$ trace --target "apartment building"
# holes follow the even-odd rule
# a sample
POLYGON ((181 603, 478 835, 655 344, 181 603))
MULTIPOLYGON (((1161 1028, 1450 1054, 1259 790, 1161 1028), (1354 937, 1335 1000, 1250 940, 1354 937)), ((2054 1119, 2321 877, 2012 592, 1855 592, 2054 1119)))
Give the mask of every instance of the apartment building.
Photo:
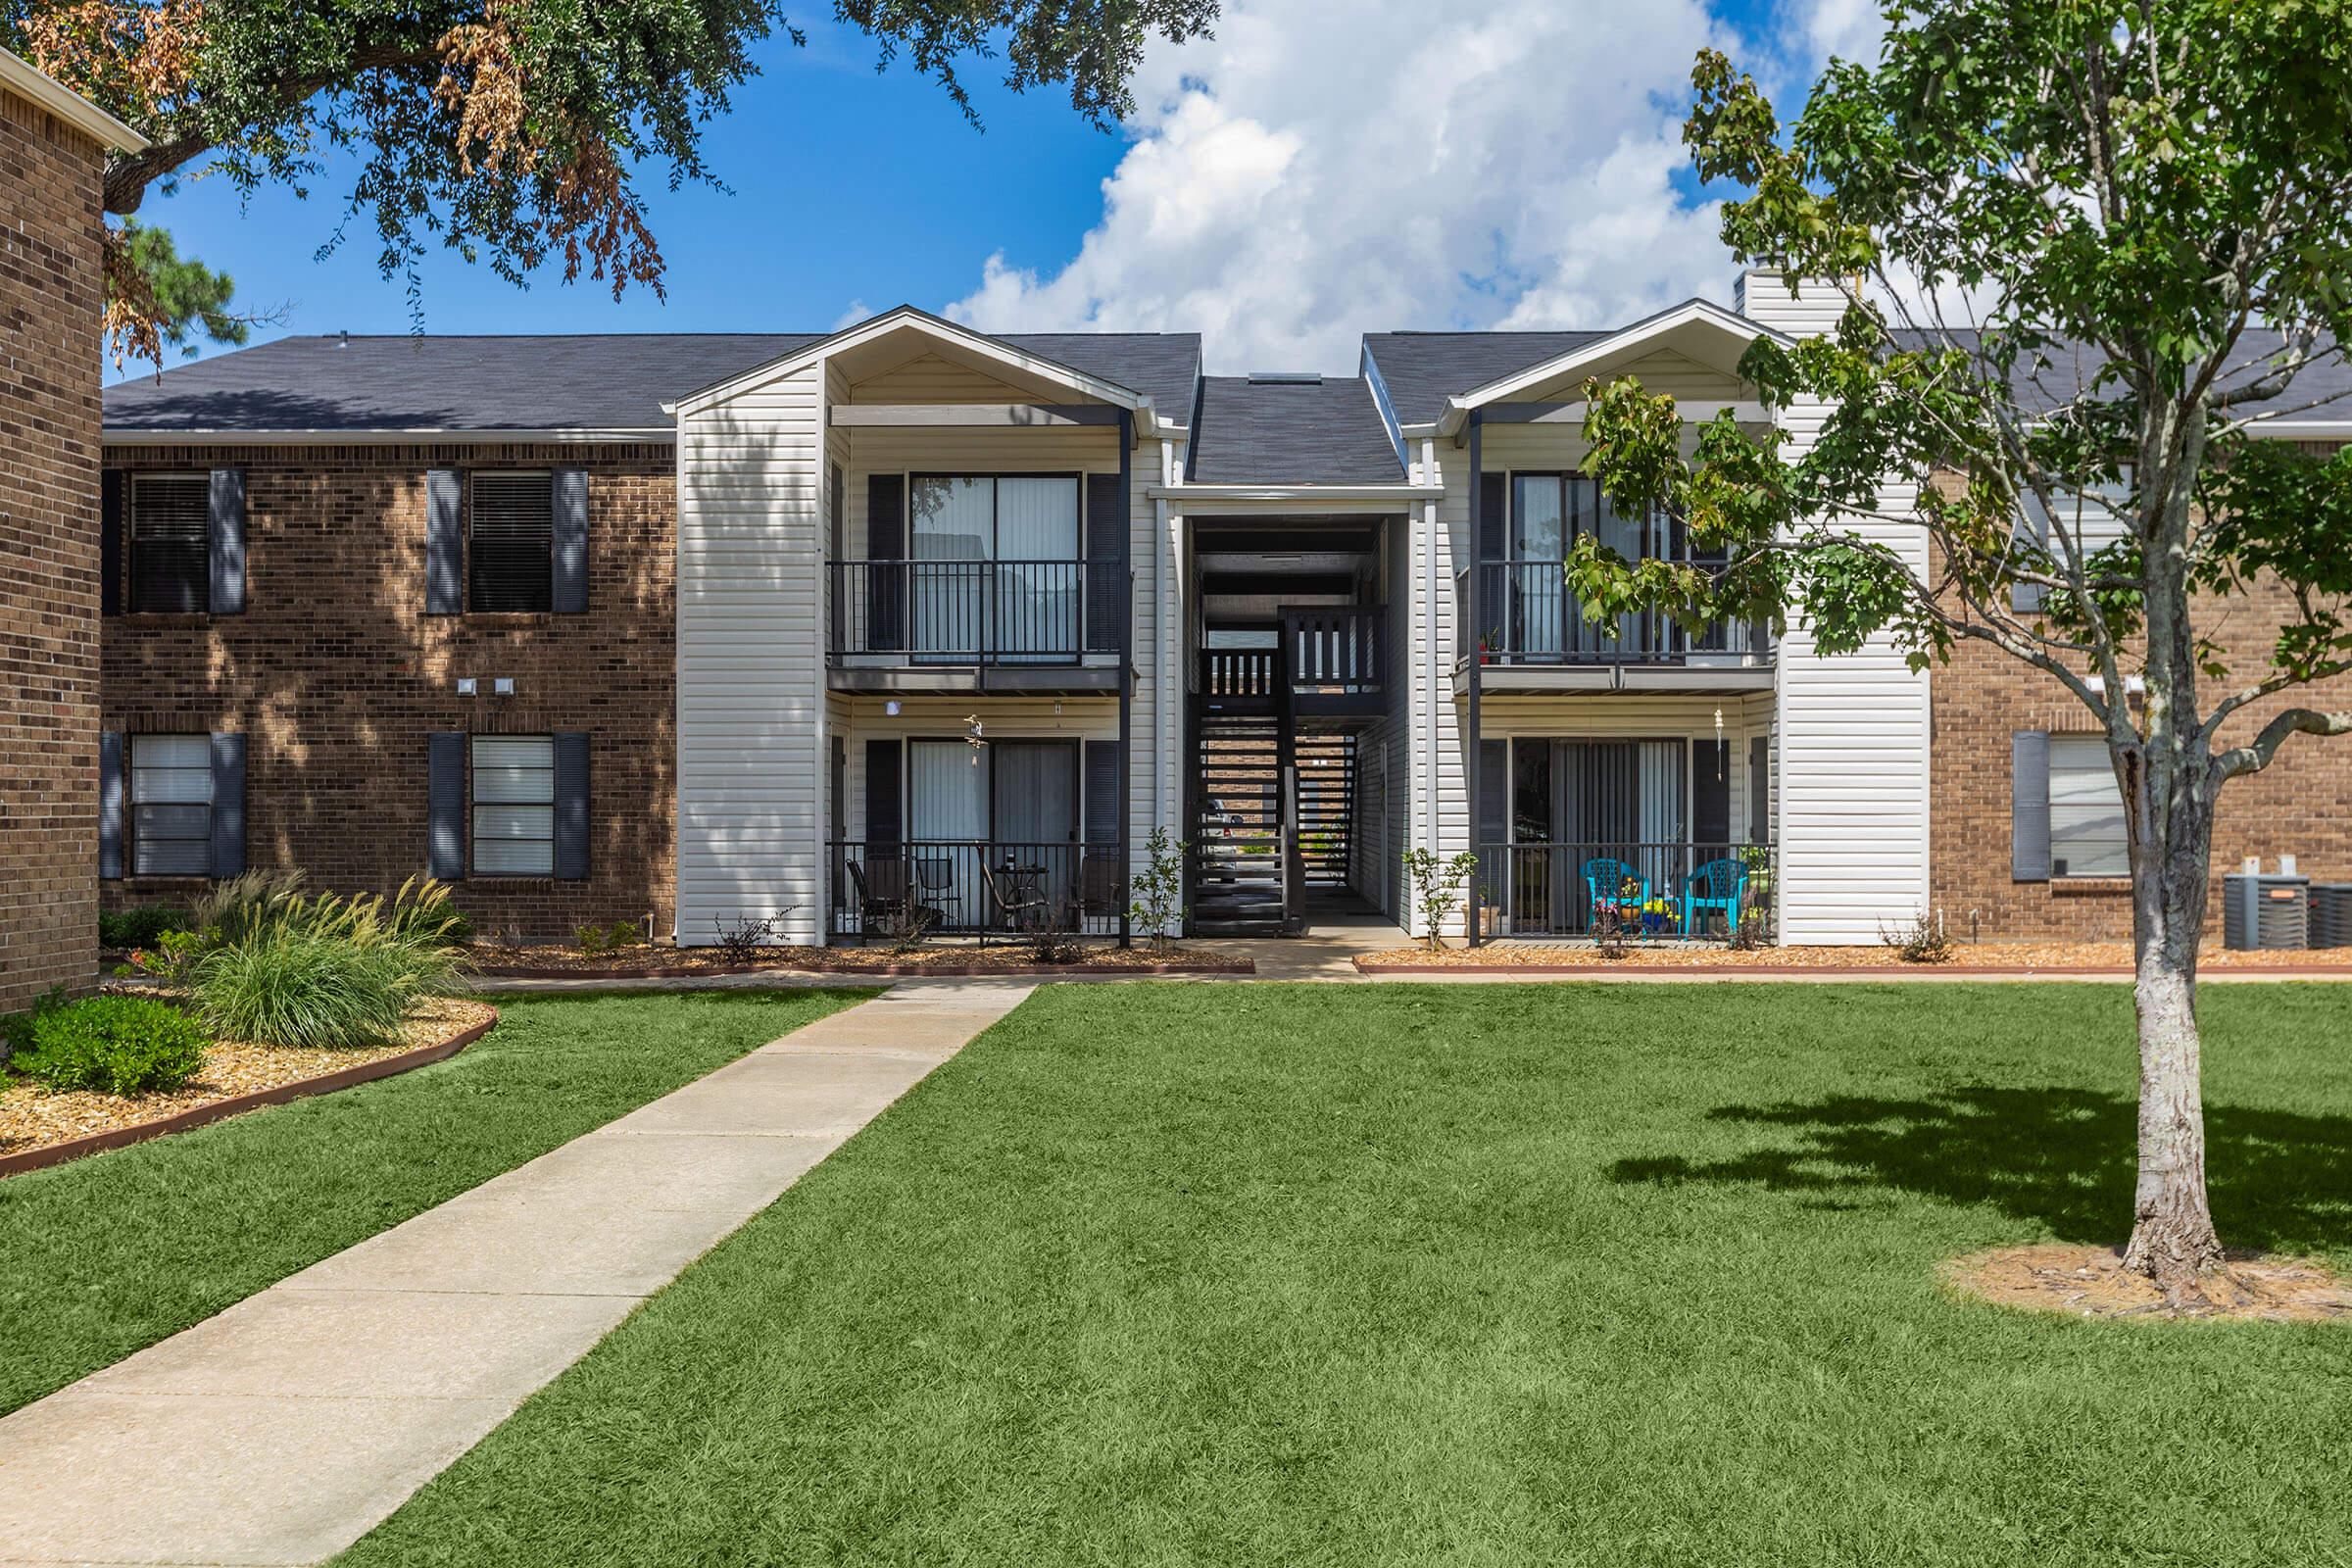
MULTIPOLYGON (((1403 853, 1478 849, 1483 870, 1451 929, 1514 938, 1589 933, 1594 861, 1661 896, 1709 898, 1708 929, 1768 909, 1786 942, 1864 942, 1925 908, 1997 936, 2128 931, 2111 872, 2121 818, 2079 760, 2059 690, 1976 661, 1915 673, 1889 648, 1828 659, 1797 629, 1586 618, 1559 571, 1575 537, 1690 560, 1671 515, 1621 516, 1583 471, 1582 386, 1623 372, 1676 395, 1686 418, 1773 419, 1737 368, 1757 336, 1822 330, 1827 296, 1751 273, 1731 310, 1698 300, 1609 330, 1371 334, 1354 376, 1205 376, 1193 334, 990 335, 906 308, 830 334, 282 339, 107 393, 105 721, 100 864, 112 902, 172 897, 250 865, 299 865, 324 885, 384 887, 430 868, 483 926, 544 936, 626 918, 691 946, 758 917, 797 944, 869 940, 906 925, 988 933, 1042 901, 1098 936, 1132 935, 1126 885, 1155 829, 1185 841, 1191 931, 1282 934, 1350 909, 1413 925, 1403 853)), ((2227 811, 2216 866, 2286 846, 2312 868, 2352 876, 2352 766, 2312 750, 2227 811)), ((1801 442, 1819 411, 1779 413, 1801 442)))

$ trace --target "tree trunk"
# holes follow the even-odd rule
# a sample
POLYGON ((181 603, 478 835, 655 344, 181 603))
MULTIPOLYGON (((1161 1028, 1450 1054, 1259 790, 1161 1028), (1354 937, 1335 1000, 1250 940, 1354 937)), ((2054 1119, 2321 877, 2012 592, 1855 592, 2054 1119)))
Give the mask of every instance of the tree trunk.
POLYGON ((2195 1012, 2196 964, 2205 912, 2211 818, 2209 802, 2175 798, 2157 843, 2134 845, 2135 1006, 2140 1066, 2134 1223, 2125 1266, 2152 1277, 2178 1302, 2202 1298, 2197 1280, 2224 1260, 2222 1246, 2211 1216, 2207 1193, 2205 1133, 2201 1100, 2201 1043, 2195 1012))

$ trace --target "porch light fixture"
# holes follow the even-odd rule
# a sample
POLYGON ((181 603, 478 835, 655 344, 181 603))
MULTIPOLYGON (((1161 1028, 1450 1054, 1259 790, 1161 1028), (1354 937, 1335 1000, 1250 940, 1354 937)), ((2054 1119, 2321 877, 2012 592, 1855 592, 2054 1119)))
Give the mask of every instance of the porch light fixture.
POLYGON ((886 715, 895 717, 901 715, 901 703, 896 699, 886 701, 885 710, 886 715))

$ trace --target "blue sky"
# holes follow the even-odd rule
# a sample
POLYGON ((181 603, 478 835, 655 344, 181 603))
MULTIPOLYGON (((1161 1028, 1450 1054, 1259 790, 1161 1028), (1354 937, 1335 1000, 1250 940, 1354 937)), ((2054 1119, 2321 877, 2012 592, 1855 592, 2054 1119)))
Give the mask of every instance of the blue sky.
MULTIPOLYGON (((525 291, 440 252, 422 270, 423 327, 430 332, 828 329, 854 311, 909 302, 999 329, 1202 329, 1237 366, 1348 370, 1356 332, 1394 326, 1571 324, 1560 314, 1608 314, 1729 285, 1729 262, 1705 265, 1712 231, 1670 132, 1694 43, 1728 37, 1754 59, 1803 63, 1831 0, 1653 1, 1642 9, 1587 0, 1507 0, 1437 14, 1396 0, 1228 0, 1215 43, 1154 51, 1138 82, 1141 113, 1120 132, 1094 129, 1059 95, 1004 93, 989 61, 966 67, 987 129, 974 131, 934 84, 901 65, 877 75, 872 44, 839 24, 810 25, 806 49, 771 39, 730 115, 708 125, 708 163, 729 188, 665 188, 659 169, 641 179, 667 265, 667 300, 542 275, 525 291), (1422 93, 1410 60, 1448 14, 1467 38, 1510 39, 1415 116, 1382 104, 1422 93), (1544 133, 1532 163, 1514 143, 1513 124, 1544 133)), ((172 227, 183 249, 232 272, 246 309, 284 309, 285 321, 256 333, 410 330, 405 280, 380 276, 368 232, 320 262, 348 183, 326 178, 307 201, 274 187, 242 204, 224 180, 192 179, 141 215, 172 227)))

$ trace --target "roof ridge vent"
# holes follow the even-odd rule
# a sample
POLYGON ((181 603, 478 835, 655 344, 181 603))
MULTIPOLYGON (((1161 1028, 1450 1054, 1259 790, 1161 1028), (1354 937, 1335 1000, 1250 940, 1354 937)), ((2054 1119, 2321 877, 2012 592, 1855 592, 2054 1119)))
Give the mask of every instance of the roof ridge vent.
POLYGON ((1246 379, 1252 384, 1276 384, 1320 385, 1324 377, 1318 372, 1291 371, 1250 371, 1246 379))

